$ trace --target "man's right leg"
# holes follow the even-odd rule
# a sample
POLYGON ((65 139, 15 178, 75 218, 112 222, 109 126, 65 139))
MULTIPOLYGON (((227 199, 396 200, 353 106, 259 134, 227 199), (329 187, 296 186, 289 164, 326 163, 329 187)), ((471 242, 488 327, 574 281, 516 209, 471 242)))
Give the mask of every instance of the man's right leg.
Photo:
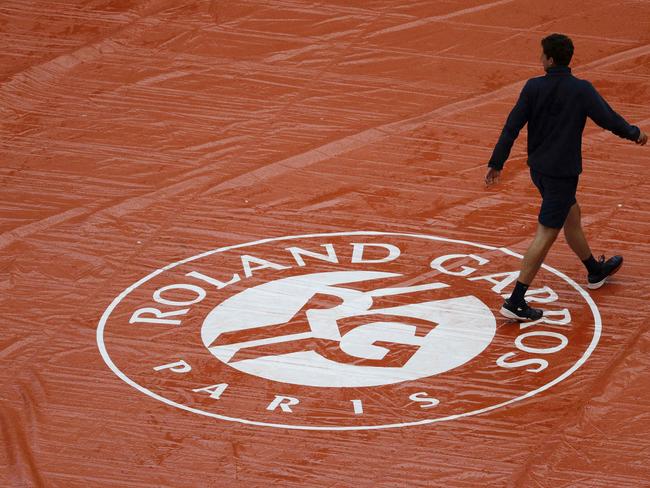
POLYGON ((620 268, 623 262, 622 256, 614 256, 606 261, 604 260, 604 256, 598 261, 595 260, 589 247, 581 225, 581 213, 579 205, 576 202, 571 208, 564 225, 564 232, 566 240, 570 247, 583 263, 587 269, 588 273, 588 288, 595 289, 600 287, 606 282, 607 278, 617 272, 620 268))
POLYGON ((564 235, 570 247, 579 258, 583 262, 593 257, 581 225, 581 211, 577 202, 571 208, 564 225, 564 235))

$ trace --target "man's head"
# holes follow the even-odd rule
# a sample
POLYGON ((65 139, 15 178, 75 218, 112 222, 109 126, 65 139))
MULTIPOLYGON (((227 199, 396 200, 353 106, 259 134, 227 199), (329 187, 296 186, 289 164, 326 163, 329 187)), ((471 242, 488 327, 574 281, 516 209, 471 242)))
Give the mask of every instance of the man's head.
POLYGON ((553 66, 568 66, 573 55, 574 47, 570 38, 562 34, 554 33, 542 39, 541 43, 542 47, 542 53, 540 58, 545 70, 553 66))

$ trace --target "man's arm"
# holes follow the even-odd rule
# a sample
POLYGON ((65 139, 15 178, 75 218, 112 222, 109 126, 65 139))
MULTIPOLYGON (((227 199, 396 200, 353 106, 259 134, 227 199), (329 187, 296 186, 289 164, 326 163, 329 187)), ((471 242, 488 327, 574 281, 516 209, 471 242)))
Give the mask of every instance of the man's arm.
POLYGON ((509 115, 489 161, 488 166, 498 171, 502 169, 510 153, 512 146, 520 131, 528 121, 530 111, 529 90, 529 85, 527 81, 521 92, 518 100, 509 115))
POLYGON ((629 124, 627 121, 611 108, 591 83, 586 82, 587 87, 586 94, 586 113, 596 124, 620 137, 637 142, 642 138, 642 133, 638 127, 629 124))

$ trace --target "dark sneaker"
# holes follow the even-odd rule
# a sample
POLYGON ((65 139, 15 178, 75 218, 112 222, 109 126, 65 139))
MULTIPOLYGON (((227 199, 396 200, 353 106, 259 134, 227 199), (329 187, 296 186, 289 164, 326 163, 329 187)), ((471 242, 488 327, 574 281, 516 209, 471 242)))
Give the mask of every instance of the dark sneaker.
POLYGON ((623 261, 623 257, 618 255, 612 257, 605 261, 604 255, 601 255, 598 261, 601 270, 597 273, 588 273, 588 289, 597 289, 604 285, 608 277, 616 273, 622 265, 623 261))
POLYGON ((543 315, 543 310, 530 307, 525 301, 517 305, 512 304, 509 299, 506 299, 500 311, 501 315, 510 319, 522 321, 533 321, 541 319, 543 315))

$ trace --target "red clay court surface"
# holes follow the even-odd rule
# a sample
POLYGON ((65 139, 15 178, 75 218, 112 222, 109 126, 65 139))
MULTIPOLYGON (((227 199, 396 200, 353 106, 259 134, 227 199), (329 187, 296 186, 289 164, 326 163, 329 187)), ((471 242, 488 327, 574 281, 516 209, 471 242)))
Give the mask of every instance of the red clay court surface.
POLYGON ((585 168, 578 192, 593 253, 623 253, 626 264, 604 289, 587 292, 585 270, 560 237, 528 297, 548 311, 543 322, 518 325, 496 314, 534 231, 539 201, 525 165, 525 129, 517 141, 499 186, 484 188, 485 166, 506 116, 526 79, 540 75, 539 39, 552 32, 568 33, 575 42, 574 74, 590 80, 620 114, 647 132, 650 127, 650 2, 581 1, 306 2, 296 1, 69 1, 1 2, 0 260, 2 296, 0 348, 2 465, 0 487, 414 487, 650 487, 649 209, 650 152, 587 123, 583 145, 585 168))

